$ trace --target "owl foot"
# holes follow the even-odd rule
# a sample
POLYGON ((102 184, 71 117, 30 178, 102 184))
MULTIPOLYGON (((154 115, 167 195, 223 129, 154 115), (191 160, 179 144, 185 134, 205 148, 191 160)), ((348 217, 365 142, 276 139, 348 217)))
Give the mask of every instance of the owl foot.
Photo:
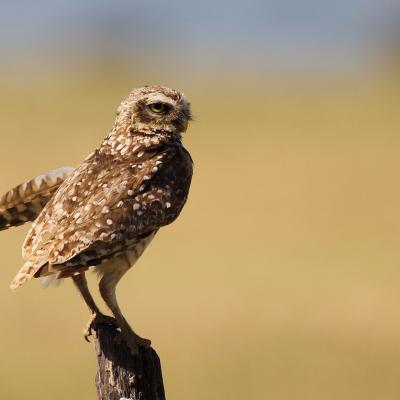
POLYGON ((132 331, 122 331, 115 337, 115 341, 118 343, 124 342, 128 347, 131 351, 132 354, 138 354, 139 350, 139 347, 149 348, 151 345, 151 341, 147 339, 141 337, 132 331))
POLYGON ((118 328, 118 325, 115 319, 115 318, 105 315, 101 313, 93 313, 85 329, 84 330, 84 337, 87 342, 90 342, 89 337, 92 336, 92 331, 96 331, 96 329, 99 324, 110 325, 115 327, 118 328))

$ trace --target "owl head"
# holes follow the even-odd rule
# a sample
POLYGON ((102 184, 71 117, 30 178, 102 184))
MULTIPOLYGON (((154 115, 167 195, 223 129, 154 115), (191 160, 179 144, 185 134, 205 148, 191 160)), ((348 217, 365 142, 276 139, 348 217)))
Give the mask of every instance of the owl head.
POLYGON ((120 105, 117 111, 116 125, 117 129, 128 130, 133 134, 146 135, 166 135, 179 136, 186 131, 188 124, 192 117, 189 103, 183 94, 175 90, 162 86, 145 86, 145 87, 134 89, 120 105))

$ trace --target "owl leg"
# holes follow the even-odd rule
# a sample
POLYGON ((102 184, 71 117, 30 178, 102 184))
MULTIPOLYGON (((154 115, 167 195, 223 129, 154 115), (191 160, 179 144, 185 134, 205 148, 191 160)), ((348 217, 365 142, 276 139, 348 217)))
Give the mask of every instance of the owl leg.
POLYGON ((126 273, 130 266, 126 267, 115 268, 104 274, 99 283, 99 289, 103 299, 112 312, 116 320, 121 331, 120 335, 117 340, 122 340, 126 342, 128 346, 134 354, 137 354, 139 346, 148 347, 151 345, 151 341, 143 338, 136 334, 124 317, 117 302, 116 295, 116 286, 122 276, 126 273))
POLYGON ((81 294, 85 302, 89 308, 92 314, 86 327, 84 330, 84 336, 85 340, 89 342, 89 338, 92 334, 92 330, 95 330, 97 324, 103 324, 116 325, 116 320, 113 318, 105 315, 100 311, 95 302, 90 292, 88 287, 86 278, 84 273, 82 273, 73 277, 73 281, 81 294))

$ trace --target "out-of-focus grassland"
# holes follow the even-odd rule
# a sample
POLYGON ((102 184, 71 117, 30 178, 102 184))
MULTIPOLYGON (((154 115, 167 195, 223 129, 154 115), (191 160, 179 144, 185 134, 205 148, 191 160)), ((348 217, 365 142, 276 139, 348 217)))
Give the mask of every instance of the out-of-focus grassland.
MULTIPOLYGON (((400 393, 400 134, 399 89, 394 86, 348 82, 334 84, 258 83, 248 86, 201 85, 183 88, 192 102, 196 119, 184 141, 195 159, 196 167, 190 199, 180 219, 170 227, 164 228, 133 271, 120 284, 119 295, 122 308, 139 333, 151 338, 161 358, 168 398, 176 400, 224 399, 325 399, 399 399, 400 393)), ((10 293, 7 285, 21 264, 20 247, 28 228, 22 228, 0 233, 1 264, 0 275, 0 399, 94 399, 95 359, 92 348, 80 336, 89 314, 70 281, 57 289, 42 290, 35 281, 16 293, 10 293)), ((1 132, 0 191, 53 167, 77 164, 98 144, 111 126, 116 106, 134 82, 123 78, 107 81, 86 77, 81 79, 27 82, 23 85, 2 81, 0 88, 1 132)), ((177 81, 165 83, 175 86, 177 81)))

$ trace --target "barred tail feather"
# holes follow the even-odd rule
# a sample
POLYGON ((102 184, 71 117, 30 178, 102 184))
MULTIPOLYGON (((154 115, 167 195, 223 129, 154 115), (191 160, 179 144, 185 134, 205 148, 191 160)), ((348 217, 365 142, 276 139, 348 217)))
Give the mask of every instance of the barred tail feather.
POLYGON ((27 261, 17 274, 13 280, 10 285, 10 290, 15 290, 30 280, 48 261, 42 256, 33 256, 27 261))
POLYGON ((21 225, 29 221, 34 221, 38 216, 44 207, 59 187, 72 172, 74 169, 70 167, 65 167, 50 171, 12 189, 0 198, 0 231, 8 228, 21 225))

